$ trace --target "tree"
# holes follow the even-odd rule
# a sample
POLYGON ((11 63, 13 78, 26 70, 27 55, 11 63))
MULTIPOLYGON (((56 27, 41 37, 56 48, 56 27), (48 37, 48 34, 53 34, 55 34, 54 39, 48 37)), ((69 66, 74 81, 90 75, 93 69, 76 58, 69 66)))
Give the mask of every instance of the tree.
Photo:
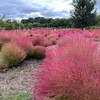
POLYGON ((32 29, 33 28, 33 24, 31 23, 30 22, 27 26, 28 29, 32 29))
POLYGON ((98 21, 97 25, 100 25, 100 15, 97 15, 97 23, 98 21))
POLYGON ((32 28, 40 27, 42 25, 40 23, 36 22, 34 22, 32 26, 34 27, 32 28))
POLYGON ((72 4, 74 7, 74 11, 72 13, 72 19, 75 27, 78 28, 84 29, 85 28, 95 25, 97 21, 96 20, 96 11, 95 7, 96 3, 96 0, 73 0, 73 4, 72 4))
POLYGON ((5 15, 1 16, 0 21, 0 30, 3 29, 4 29, 4 25, 5 21, 4 23, 5 16, 3 16, 5 15))

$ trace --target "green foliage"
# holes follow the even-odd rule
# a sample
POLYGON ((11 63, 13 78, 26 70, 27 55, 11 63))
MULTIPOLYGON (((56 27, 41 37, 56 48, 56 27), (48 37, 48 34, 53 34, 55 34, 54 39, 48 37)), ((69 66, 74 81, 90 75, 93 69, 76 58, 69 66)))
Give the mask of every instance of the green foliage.
POLYGON ((4 20, 5 16, 2 16, 0 19, 0 29, 3 29, 4 27, 4 20))
POLYGON ((72 13, 72 17, 74 24, 75 27, 77 28, 81 28, 81 29, 91 26, 95 25, 97 21, 96 18, 96 9, 95 11, 96 0, 73 0, 73 5, 75 9, 72 13))
POLYGON ((19 93, 15 95, 13 100, 32 100, 30 96, 26 93, 19 93))
POLYGON ((33 25, 34 29, 36 27, 41 27, 40 23, 36 22, 34 22, 33 25))
POLYGON ((32 29, 33 28, 33 24, 31 23, 30 23, 27 25, 28 29, 32 29))
POLYGON ((27 93, 25 92, 19 92, 21 93, 14 94, 6 97, 2 96, 2 93, 0 96, 0 100, 32 100, 31 96, 27 93))
POLYGON ((5 20, 5 16, 2 16, 0 19, 0 30, 5 30, 3 29, 8 30, 22 29, 24 28, 24 24, 19 22, 15 20, 12 21, 11 19, 5 20))
POLYGON ((0 71, 3 71, 6 67, 7 69, 7 64, 5 63, 1 52, 0 55, 0 71))
POLYGON ((96 26, 89 27, 92 29, 100 29, 100 25, 98 25, 96 26))
POLYGON ((51 18, 37 17, 36 18, 32 19, 34 18, 24 19, 22 19, 21 22, 22 23, 26 26, 25 27, 30 29, 30 25, 32 29, 33 26, 33 28, 40 27, 51 27, 60 28, 73 27, 73 24, 71 19, 70 18, 68 19, 63 18, 61 19, 57 18, 55 19, 51 18), (30 24, 31 22, 31 26, 30 24))
POLYGON ((98 15, 96 16, 97 20, 97 24, 100 28, 100 15, 98 15))

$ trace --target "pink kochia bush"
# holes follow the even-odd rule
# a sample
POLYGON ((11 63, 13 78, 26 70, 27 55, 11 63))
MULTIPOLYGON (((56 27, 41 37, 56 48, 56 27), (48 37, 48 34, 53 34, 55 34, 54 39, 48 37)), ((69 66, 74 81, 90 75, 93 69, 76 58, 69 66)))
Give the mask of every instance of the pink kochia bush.
POLYGON ((73 43, 77 43, 75 42, 79 41, 79 37, 81 39, 80 37, 82 37, 82 35, 77 34, 79 35, 71 33, 67 33, 67 35, 65 35, 58 40, 60 41, 57 41, 58 46, 67 46, 72 44, 73 43), (77 39, 78 39, 78 40, 77 41, 77 39))
POLYGON ((34 46, 43 46, 44 44, 43 45, 44 39, 45 37, 41 35, 37 34, 39 35, 34 35, 31 37, 32 43, 34 46))
POLYGON ((29 57, 33 56, 33 55, 34 49, 33 51, 34 47, 32 44, 32 43, 28 38, 24 37, 19 37, 13 42, 22 48, 26 53, 27 57, 29 57))
POLYGON ((6 43, 10 42, 10 41, 15 39, 17 36, 15 34, 9 33, 1 33, 0 36, 0 48, 6 43))
POLYGON ((35 46, 34 48, 34 52, 33 57, 37 59, 43 59, 45 57, 46 49, 45 47, 41 46, 35 46))
POLYGON ((98 50, 98 46, 93 42, 89 40, 86 40, 83 36, 79 35, 75 36, 73 35, 75 39, 74 39, 75 41, 69 45, 67 46, 59 46, 55 48, 52 50, 48 50, 46 59, 44 61, 41 67, 41 71, 37 74, 37 79, 35 87, 35 89, 32 89, 33 95, 34 93, 36 94, 32 96, 35 96, 36 100, 100 100, 100 53, 98 50))

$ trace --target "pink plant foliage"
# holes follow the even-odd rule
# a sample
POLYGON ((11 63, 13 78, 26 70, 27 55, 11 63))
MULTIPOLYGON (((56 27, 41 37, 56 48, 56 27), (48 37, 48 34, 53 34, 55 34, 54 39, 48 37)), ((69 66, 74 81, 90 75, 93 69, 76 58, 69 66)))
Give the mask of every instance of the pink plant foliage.
POLYGON ((91 38, 95 41, 100 41, 100 29, 88 30, 72 29, 49 29, 51 28, 43 29, 39 29, 35 28, 31 30, 11 30, 7 31, 5 30, 0 31, 0 40, 4 40, 4 44, 7 39, 7 42, 13 40, 14 40, 19 37, 19 38, 21 37, 25 37, 31 40, 33 44, 34 45, 46 46, 44 45, 48 46, 46 45, 50 46, 58 42, 60 38, 61 38, 67 35, 68 34, 81 34, 85 37, 87 38, 91 38))
POLYGON ((46 59, 44 61, 41 67, 41 71, 39 72, 37 76, 37 80, 35 85, 35 89, 32 88, 33 97, 34 95, 36 99, 37 100, 49 100, 47 99, 43 99, 46 98, 46 97, 54 100, 62 100, 64 99, 53 99, 56 97, 62 96, 60 97, 66 96, 66 98, 65 100, 100 100, 100 53, 98 49, 98 45, 91 41, 92 40, 87 39, 81 35, 77 35, 73 41, 75 41, 68 46, 59 46, 53 49, 48 50, 46 59), (35 95, 34 94, 35 92, 35 95))
POLYGON ((57 44, 60 46, 68 46, 68 45, 73 43, 73 40, 75 42, 74 38, 75 39, 73 36, 74 35, 75 37, 75 35, 71 33, 67 33, 69 34, 63 36, 63 37, 58 40, 60 41, 57 41, 57 44))
POLYGON ((43 43, 43 46, 46 47, 47 47, 52 45, 52 41, 51 41, 47 39, 45 39, 43 43))
POLYGON ((32 43, 28 38, 24 37, 20 37, 18 38, 14 41, 12 42, 14 43, 21 47, 23 50, 24 48, 25 53, 26 51, 27 56, 32 56, 33 55, 33 51, 34 47, 32 44, 32 43))
POLYGON ((46 52, 46 48, 42 46, 35 46, 34 49, 34 55, 33 53, 34 58, 39 59, 41 59, 45 57, 46 52))
POLYGON ((44 39, 45 37, 41 35, 33 35, 32 38, 32 42, 34 46, 38 45, 43 46, 44 39))
POLYGON ((10 33, 1 33, 0 36, 0 46, 1 48, 4 44, 9 42, 15 39, 16 37, 17 39, 17 35, 12 33, 8 34, 10 33))

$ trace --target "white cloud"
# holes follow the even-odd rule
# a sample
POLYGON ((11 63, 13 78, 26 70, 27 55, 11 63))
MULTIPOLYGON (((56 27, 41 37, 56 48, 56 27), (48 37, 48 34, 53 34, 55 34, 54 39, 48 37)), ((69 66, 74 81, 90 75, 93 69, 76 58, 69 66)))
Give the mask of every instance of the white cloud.
MULTIPOLYGON (((46 17, 49 18, 47 17, 59 18, 57 17, 62 18, 66 18, 70 17, 70 10, 74 9, 72 5, 71 6, 72 0, 0 0, 0 14, 5 15, 6 15, 6 18, 21 19, 21 18, 38 17, 38 16, 41 17, 46 17)), ((100 6, 100 0, 97 0, 97 8, 100 9, 99 4, 100 6)), ((100 12, 100 10, 97 11, 100 12)))
POLYGON ((60 1, 56 0, 55 1, 53 0, 52 1, 50 5, 51 6, 47 5, 55 11, 68 11, 72 10, 72 6, 69 4, 71 4, 71 0, 65 0, 67 1, 63 0, 58 0, 60 1))
POLYGON ((46 17, 40 14, 42 13, 38 12, 31 12, 31 13, 26 15, 27 18, 32 17, 38 17, 36 16, 42 17, 46 17))
MULTIPOLYGON (((37 1, 33 0, 30 0, 29 4, 34 6, 35 5, 33 4, 38 5, 42 7, 46 7, 54 10, 55 11, 64 11, 62 10, 70 11, 73 7, 69 4, 71 4, 72 0, 35 0, 37 1)), ((29 0, 23 0, 27 2, 29 0)))

